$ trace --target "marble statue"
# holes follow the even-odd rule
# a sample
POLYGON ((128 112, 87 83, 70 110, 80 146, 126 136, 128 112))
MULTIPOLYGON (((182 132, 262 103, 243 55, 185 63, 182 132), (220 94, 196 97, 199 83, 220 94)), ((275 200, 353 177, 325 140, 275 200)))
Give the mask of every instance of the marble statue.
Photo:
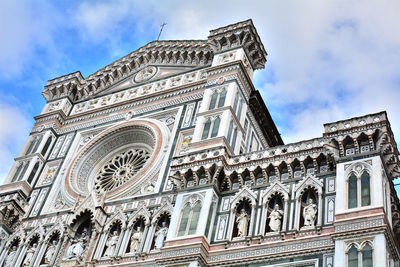
POLYGON ((155 234, 156 238, 155 243, 155 248, 156 250, 160 250, 163 246, 164 240, 166 236, 168 231, 168 227, 166 226, 166 222, 162 222, 162 226, 155 234))
POLYGON ((308 203, 304 208, 303 210, 304 226, 309 227, 313 227, 315 224, 316 215, 318 210, 316 203, 315 205, 313 199, 309 198, 308 203))
POLYGON ((71 240, 71 244, 67 251, 66 256, 65 258, 68 259, 77 258, 81 256, 83 254, 86 244, 88 241, 87 231, 85 230, 84 230, 79 238, 71 240))
POLYGON ((236 220, 238 233, 238 237, 244 237, 247 235, 248 223, 249 219, 248 215, 244 209, 241 209, 241 213, 238 215, 236 220))
POLYGON ((52 258, 56 250, 57 242, 56 240, 53 240, 51 244, 49 244, 44 257, 44 263, 46 264, 50 264, 52 258))
POLYGON ((283 216, 283 210, 280 210, 278 204, 275 204, 274 208, 271 212, 268 218, 270 219, 269 224, 269 226, 272 232, 279 232, 281 229, 282 220, 283 216))
POLYGON ((139 250, 140 244, 141 239, 143 235, 143 231, 142 233, 141 228, 140 225, 135 232, 135 229, 134 232, 131 237, 130 250, 131 253, 137 252, 139 250))
POLYGON ((17 247, 15 246, 13 246, 10 250, 9 254, 8 254, 6 259, 5 262, 4 266, 7 267, 11 267, 15 265, 13 264, 16 256, 17 251, 17 247))
POLYGON ((119 234, 118 231, 114 231, 108 238, 107 242, 106 243, 107 248, 104 254, 105 257, 110 257, 114 255, 119 238, 119 234))
POLYGON ((30 264, 31 264, 37 247, 37 243, 33 243, 33 245, 29 247, 26 253, 25 260, 24 258, 23 266, 30 266, 30 264))

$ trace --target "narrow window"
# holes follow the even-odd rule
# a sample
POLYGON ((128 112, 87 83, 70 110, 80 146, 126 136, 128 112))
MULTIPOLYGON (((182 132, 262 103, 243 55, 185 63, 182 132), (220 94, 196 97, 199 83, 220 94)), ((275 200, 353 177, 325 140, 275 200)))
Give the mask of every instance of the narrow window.
POLYGON ((350 250, 348 252, 348 267, 358 267, 358 255, 357 248, 354 246, 352 246, 350 250))
POLYGON ((19 163, 19 165, 16 170, 12 179, 12 182, 15 182, 17 179, 22 169, 23 165, 22 163, 19 163))
POLYGON ((218 116, 214 121, 213 127, 212 129, 211 138, 216 137, 218 134, 219 127, 220 123, 220 119, 218 116))
POLYGON ((32 151, 32 153, 35 153, 37 151, 38 147, 40 144, 42 140, 42 137, 44 136, 40 136, 37 140, 34 148, 32 151))
POLYGON ((248 121, 249 120, 245 119, 244 128, 244 140, 246 140, 247 134, 248 125, 248 121))
POLYGON ((373 267, 372 248, 368 243, 367 246, 366 244, 362 250, 362 266, 365 267, 373 267))
POLYGON ((237 134, 237 128, 234 129, 234 130, 232 142, 231 144, 232 150, 234 150, 236 142, 237 134))
POLYGON ((197 229, 197 224, 198 224, 201 207, 200 202, 198 202, 195 206, 192 211, 192 215, 190 219, 190 225, 188 235, 195 234, 195 233, 197 229))
POLYGON ((185 207, 182 212, 182 214, 178 232, 178 236, 181 236, 195 234, 197 227, 200 215, 201 207, 201 203, 197 202, 192 209, 188 203, 185 207))
POLYGON ((233 111, 236 113, 237 106, 239 98, 239 94, 237 93, 236 93, 233 106, 233 111))
POLYGON ((29 161, 24 163, 24 167, 21 173, 21 174, 18 179, 19 181, 23 179, 24 176, 29 165, 29 161))
POLYGON ((208 119, 205 124, 204 127, 202 136, 202 140, 206 139, 208 138, 211 125, 211 121, 212 120, 208 119))
POLYGON ((218 96, 218 95, 217 91, 214 91, 211 97, 210 103, 209 106, 209 110, 211 110, 215 108, 218 96))
POLYGON ((241 114, 242 110, 242 106, 243 102, 241 101, 240 101, 239 108, 237 114, 238 120, 240 121, 241 114))
POLYGON ((32 181, 35 176, 37 171, 39 167, 39 162, 37 162, 34 166, 27 180, 27 181, 30 185, 32 181))
POLYGON ((189 205, 186 205, 182 212, 182 215, 178 232, 178 236, 182 236, 185 235, 187 227, 189 221, 189 217, 191 210, 189 205))
POLYGON ((53 138, 49 137, 46 142, 41 152, 41 155, 45 156, 48 149, 52 141, 52 139, 53 138))
POLYGON ((370 177, 368 173, 366 172, 364 172, 361 177, 361 198, 362 196, 361 202, 361 206, 367 206, 371 204, 370 197, 370 177))
POLYGON ((231 139, 233 127, 233 122, 231 119, 228 131, 227 140, 229 144, 231 139))
POLYGON ((226 95, 227 91, 226 93, 226 90, 223 90, 220 95, 218 103, 218 108, 223 107, 225 103, 226 95))
POLYGON ((26 152, 26 156, 27 155, 31 153, 34 146, 35 142, 36 139, 32 139, 34 140, 31 140, 28 148, 26 152))
POLYGON ((350 175, 348 182, 348 207, 349 209, 358 207, 357 206, 357 177, 353 174, 350 175))

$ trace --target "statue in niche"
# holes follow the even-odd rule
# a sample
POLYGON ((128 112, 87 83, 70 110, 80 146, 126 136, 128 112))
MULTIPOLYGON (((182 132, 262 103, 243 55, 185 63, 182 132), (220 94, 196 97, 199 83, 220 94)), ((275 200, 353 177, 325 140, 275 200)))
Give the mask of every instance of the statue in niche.
POLYGON ((118 231, 113 231, 112 235, 109 236, 107 241, 106 244, 107 248, 104 254, 105 257, 110 257, 114 255, 119 238, 119 234, 118 231))
POLYGON ((238 214, 236 220, 238 233, 238 237, 245 237, 247 234, 248 225, 249 219, 248 215, 243 207, 239 215, 238 214))
POLYGON ((160 250, 163 246, 164 240, 166 236, 168 231, 168 226, 167 228, 166 222, 162 222, 162 226, 155 234, 156 238, 155 243, 155 250, 160 250))
POLYGON ((28 266, 30 265, 32 261, 37 247, 37 243, 33 243, 32 246, 30 246, 26 253, 26 256, 24 260, 23 266, 28 266))
POLYGON ((5 262, 4 266, 6 267, 10 267, 14 266, 14 262, 16 255, 17 251, 17 247, 16 246, 12 246, 9 253, 8 254, 6 259, 5 262))
POLYGON ((131 253, 137 252, 139 250, 140 246, 140 242, 142 238, 143 234, 139 225, 136 231, 134 229, 134 231, 131 237, 130 250, 131 253))
POLYGON ((52 258, 56 250, 57 242, 58 241, 54 240, 49 245, 46 251, 44 258, 44 263, 46 264, 50 264, 52 258))
POLYGON ((80 237, 76 239, 72 239, 71 244, 67 251, 66 256, 65 258, 68 259, 76 258, 80 257, 83 253, 87 243, 88 243, 88 238, 87 231, 88 230, 84 229, 80 237))
POLYGON ((318 209, 316 204, 314 204, 314 202, 312 198, 311 197, 308 201, 308 203, 304 208, 303 210, 304 226, 309 227, 313 227, 315 226, 315 222, 316 216, 318 209))
POLYGON ((268 218, 270 219, 269 224, 269 226, 272 232, 279 232, 281 229, 282 220, 283 216, 283 210, 280 210, 278 204, 276 204, 275 203, 274 208, 271 212, 268 218))

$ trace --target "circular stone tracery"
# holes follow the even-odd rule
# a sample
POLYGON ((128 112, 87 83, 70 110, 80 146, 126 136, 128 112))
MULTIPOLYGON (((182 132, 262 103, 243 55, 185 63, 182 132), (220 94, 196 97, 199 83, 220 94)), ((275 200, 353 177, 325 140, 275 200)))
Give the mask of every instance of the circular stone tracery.
POLYGON ((105 164, 100 171, 95 179, 95 187, 97 192, 99 193, 102 191, 109 191, 118 187, 133 179, 136 174, 144 167, 151 155, 150 151, 146 149, 140 148, 132 148, 116 155, 105 164))

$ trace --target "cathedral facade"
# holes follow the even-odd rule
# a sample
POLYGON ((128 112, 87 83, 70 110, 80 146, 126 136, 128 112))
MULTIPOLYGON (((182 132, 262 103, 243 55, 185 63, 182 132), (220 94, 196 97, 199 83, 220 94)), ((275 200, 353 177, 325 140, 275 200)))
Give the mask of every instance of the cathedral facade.
POLYGON ((265 67, 267 54, 251 19, 210 31, 207 40, 153 41, 85 78, 77 71, 48 81, 43 92, 46 103, 41 114, 36 116, 33 129, 0 189, 0 266, 241 266, 388 267, 399 266, 400 206, 392 180, 400 175, 398 151, 386 112, 382 112, 325 124, 321 137, 285 145, 265 104, 252 82, 253 72, 265 67))

